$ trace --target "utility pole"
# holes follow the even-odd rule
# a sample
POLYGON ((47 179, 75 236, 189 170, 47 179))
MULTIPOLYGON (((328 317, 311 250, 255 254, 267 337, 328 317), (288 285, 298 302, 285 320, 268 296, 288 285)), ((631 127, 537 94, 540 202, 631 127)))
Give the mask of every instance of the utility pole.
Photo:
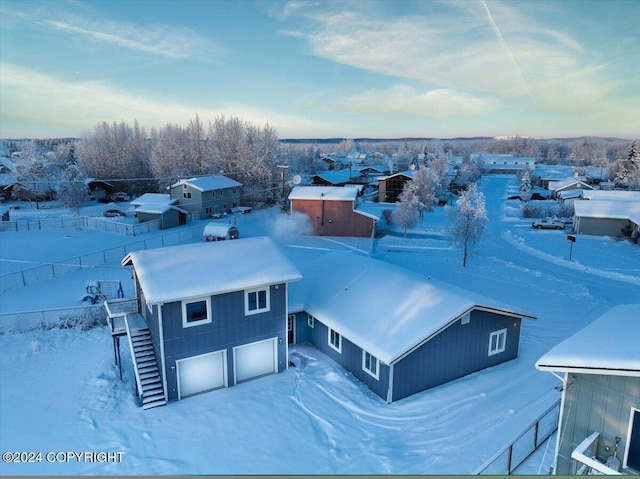
POLYGON ((281 172, 282 187, 281 198, 282 204, 282 208, 285 209, 286 202, 285 195, 285 174, 286 170, 290 167, 287 165, 277 165, 277 168, 279 168, 281 172))

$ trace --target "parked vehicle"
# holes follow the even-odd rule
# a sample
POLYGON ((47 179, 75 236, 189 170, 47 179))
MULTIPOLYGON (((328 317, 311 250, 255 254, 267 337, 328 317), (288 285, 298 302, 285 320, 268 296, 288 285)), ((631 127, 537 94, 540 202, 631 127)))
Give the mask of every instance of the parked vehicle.
POLYGON ((104 211, 103 215, 106 217, 113 217, 126 216, 126 213, 120 210, 116 209, 109 209, 104 211))
POLYGON ((559 230, 565 228, 565 223, 548 219, 540 219, 542 220, 537 220, 532 223, 532 226, 537 229, 555 229, 559 230))
POLYGON ((111 196, 115 202, 126 202, 131 200, 131 199, 130 195, 124 192, 118 192, 111 195, 111 196))

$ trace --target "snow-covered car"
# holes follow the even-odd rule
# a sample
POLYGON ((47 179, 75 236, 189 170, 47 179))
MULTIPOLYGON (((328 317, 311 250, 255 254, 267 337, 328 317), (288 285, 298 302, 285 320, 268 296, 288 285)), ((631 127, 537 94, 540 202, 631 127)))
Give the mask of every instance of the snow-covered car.
POLYGON ((120 210, 116 209, 108 209, 103 212, 103 216, 107 217, 111 217, 126 216, 126 213, 120 210))
POLYGON ((111 195, 113 201, 118 202, 125 202, 130 201, 131 198, 130 195, 124 192, 118 192, 111 195))
POLYGON ((542 219, 533 222, 532 227, 539 229, 556 229, 560 230, 565 228, 565 224, 563 222, 546 219, 542 219))

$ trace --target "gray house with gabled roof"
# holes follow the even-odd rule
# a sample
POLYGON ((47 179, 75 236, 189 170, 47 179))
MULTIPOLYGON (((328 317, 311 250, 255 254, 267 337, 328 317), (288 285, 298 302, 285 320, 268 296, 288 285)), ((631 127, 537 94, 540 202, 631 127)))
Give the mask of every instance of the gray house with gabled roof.
POLYGON ((536 362, 536 369, 550 372, 562 381, 557 388, 562 393, 554 469, 555 474, 640 474, 640 304, 627 304, 613 307, 587 326, 554 347, 536 362))
POLYGON ((190 212, 194 219, 205 219, 210 218, 214 215, 219 215, 230 212, 232 208, 240 207, 240 202, 242 190, 242 184, 232 179, 222 175, 211 176, 186 179, 182 179, 169 187, 171 200, 176 200, 179 207, 190 212))
POLYGON ((491 366, 495 366, 518 356, 522 319, 535 317, 495 301, 428 278, 400 267, 356 254, 331 252, 302 267, 303 281, 291 285, 289 304, 290 341, 297 343, 309 342, 340 364, 384 400, 392 402, 491 366))
POLYGON ((232 241, 206 242, 132 252, 123 259, 122 265, 132 267, 138 304, 135 309, 120 308, 120 304, 131 300, 107 302, 107 310, 113 335, 127 336, 132 351, 137 390, 143 406, 152 407, 200 393, 233 385, 269 374, 281 372, 288 368, 287 315, 287 297, 288 283, 301 279, 300 272, 281 252, 269 237, 256 237, 232 241))

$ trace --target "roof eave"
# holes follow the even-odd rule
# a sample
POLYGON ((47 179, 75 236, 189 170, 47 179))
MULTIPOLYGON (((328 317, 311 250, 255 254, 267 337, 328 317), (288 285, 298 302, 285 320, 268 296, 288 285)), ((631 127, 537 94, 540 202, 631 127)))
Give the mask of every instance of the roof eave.
POLYGON ((543 371, 556 372, 602 375, 613 376, 621 376, 640 377, 640 370, 636 369, 612 368, 582 367, 576 367, 555 365, 537 364, 534 366, 539 370, 543 371))

